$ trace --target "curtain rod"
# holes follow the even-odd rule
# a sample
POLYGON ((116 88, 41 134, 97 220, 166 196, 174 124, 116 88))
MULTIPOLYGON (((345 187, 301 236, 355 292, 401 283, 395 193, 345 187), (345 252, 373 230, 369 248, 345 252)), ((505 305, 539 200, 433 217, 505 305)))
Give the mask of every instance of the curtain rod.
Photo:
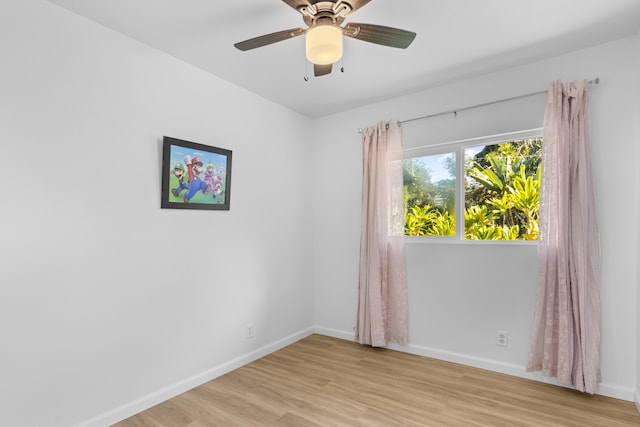
MULTIPOLYGON (((427 115, 399 121, 400 124, 414 121, 432 118, 440 116, 452 114, 456 117, 458 112, 474 109, 496 104, 515 100, 534 96, 542 94, 547 93, 547 90, 539 91, 525 94, 488 102, 474 105, 427 115)), ((588 84, 594 84, 596 85, 600 83, 600 79, 601 78, 597 77, 591 80, 588 80, 588 84)), ((362 133, 362 129, 358 129, 358 133, 362 133)))

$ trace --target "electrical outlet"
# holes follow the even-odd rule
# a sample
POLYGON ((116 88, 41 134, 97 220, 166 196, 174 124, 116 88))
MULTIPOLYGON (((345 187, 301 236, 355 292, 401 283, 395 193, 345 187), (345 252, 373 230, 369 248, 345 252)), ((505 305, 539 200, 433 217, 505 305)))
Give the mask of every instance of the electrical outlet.
POLYGON ((508 335, 507 331, 502 331, 498 330, 497 332, 496 339, 496 345, 498 346, 502 346, 506 347, 508 344, 508 335))
POLYGON ((246 327, 246 338, 249 339, 253 337, 254 330, 253 329, 253 325, 252 323, 248 323, 246 327))

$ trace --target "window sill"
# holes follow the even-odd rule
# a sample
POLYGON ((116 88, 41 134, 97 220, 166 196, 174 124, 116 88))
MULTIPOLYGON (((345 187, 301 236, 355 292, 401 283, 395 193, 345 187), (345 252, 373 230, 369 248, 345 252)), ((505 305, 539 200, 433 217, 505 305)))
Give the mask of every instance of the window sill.
POLYGON ((462 240, 457 237, 441 236, 404 236, 404 242, 408 244, 452 244, 475 245, 523 245, 525 246, 538 245, 538 241, 528 240, 462 240))

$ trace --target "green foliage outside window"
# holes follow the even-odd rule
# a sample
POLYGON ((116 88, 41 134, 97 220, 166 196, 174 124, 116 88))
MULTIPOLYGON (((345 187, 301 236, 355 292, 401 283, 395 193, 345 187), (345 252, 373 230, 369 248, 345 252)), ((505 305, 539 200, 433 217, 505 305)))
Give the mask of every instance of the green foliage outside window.
POLYGON ((456 233, 455 210, 455 159, 452 152, 441 155, 410 158, 404 160, 404 189, 405 211, 405 234, 419 236, 452 236, 456 233), (446 171, 446 175, 437 180, 433 179, 431 170, 425 162, 435 160, 445 163, 440 167, 446 171))
MULTIPOLYGON (((538 214, 540 195, 542 138, 533 138, 465 149, 464 180, 464 238, 470 240, 538 240, 538 214)), ((433 156, 410 158, 404 160, 405 224, 405 234, 421 236, 452 236, 456 234, 455 201, 455 158, 452 152, 439 157, 449 175, 434 182, 431 175, 432 171, 427 165, 433 156)))

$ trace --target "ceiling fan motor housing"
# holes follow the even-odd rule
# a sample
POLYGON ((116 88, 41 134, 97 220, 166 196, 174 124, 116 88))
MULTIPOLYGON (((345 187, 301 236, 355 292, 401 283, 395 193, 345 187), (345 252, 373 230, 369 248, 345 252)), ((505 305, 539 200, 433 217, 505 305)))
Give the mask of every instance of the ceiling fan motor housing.
POLYGON ((309 1, 308 4, 300 5, 297 9, 302 15, 305 23, 310 27, 317 25, 324 21, 331 20, 333 25, 340 25, 348 14, 352 12, 353 8, 349 3, 341 0, 335 1, 309 1))

